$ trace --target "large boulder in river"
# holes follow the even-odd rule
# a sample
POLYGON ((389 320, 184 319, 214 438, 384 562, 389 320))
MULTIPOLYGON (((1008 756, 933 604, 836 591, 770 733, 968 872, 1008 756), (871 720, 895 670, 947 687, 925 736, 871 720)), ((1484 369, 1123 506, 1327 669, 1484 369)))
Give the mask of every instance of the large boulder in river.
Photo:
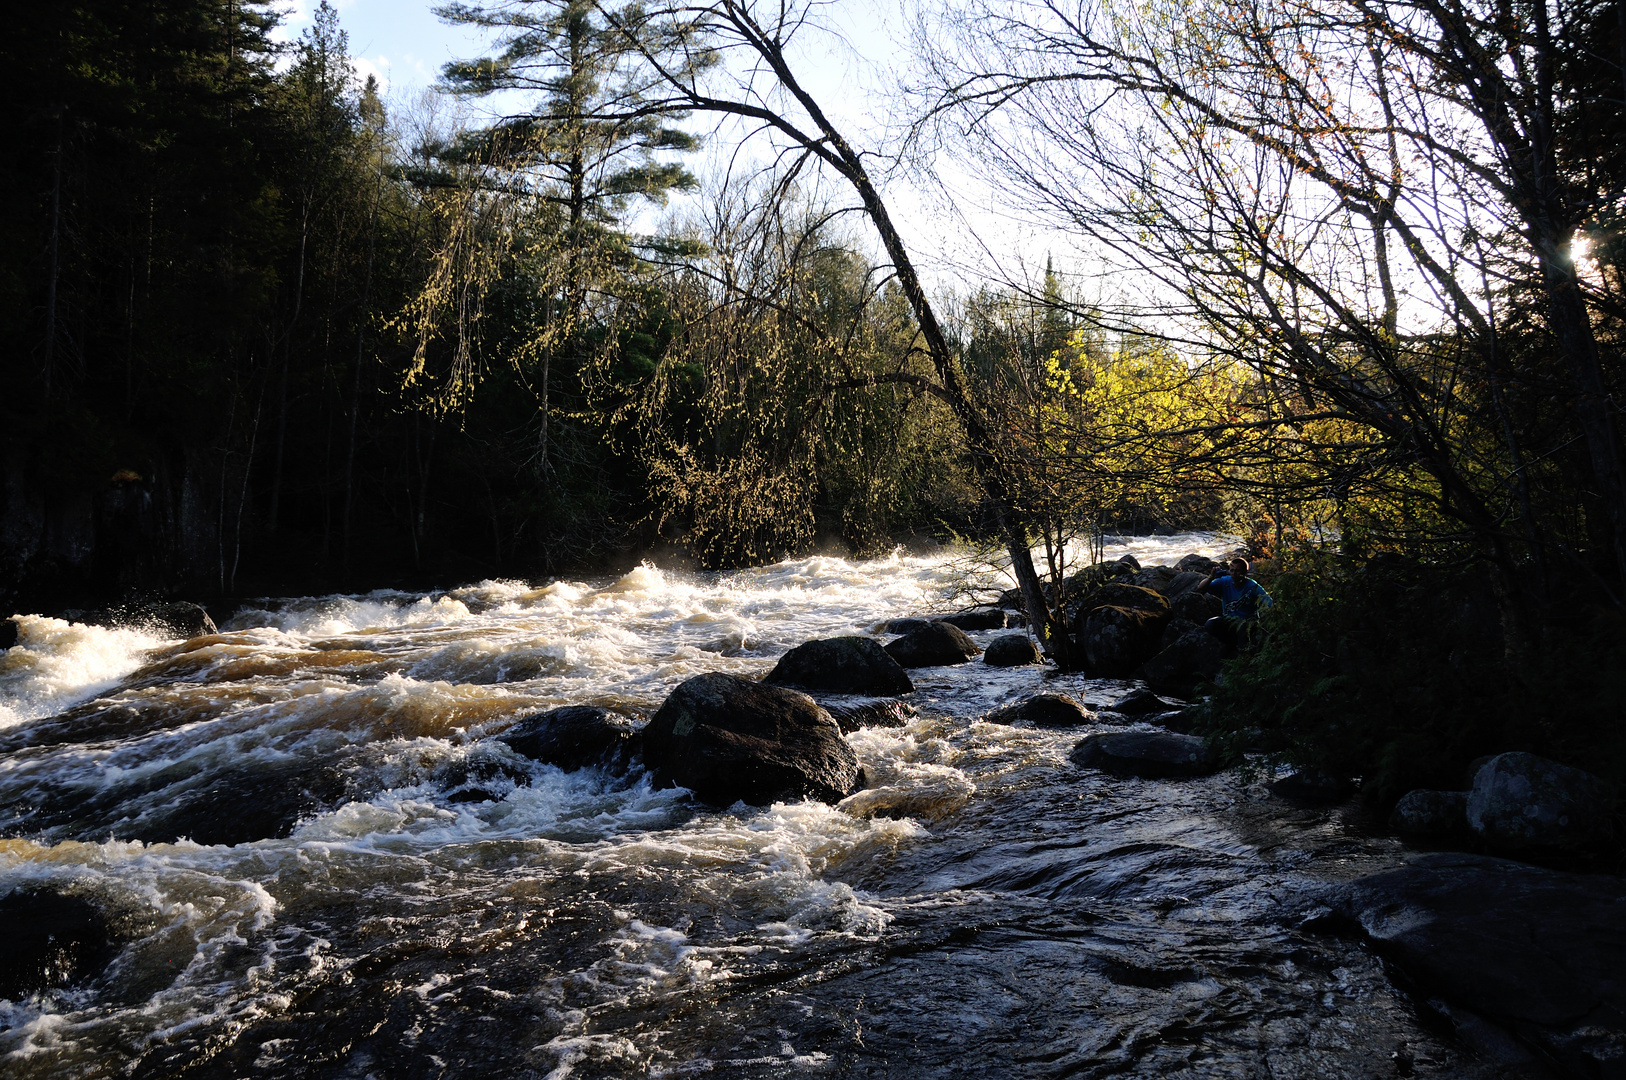
POLYGON ((613 769, 624 769, 639 748, 639 725, 629 718, 595 706, 566 706, 526 716, 495 737, 521 755, 570 772, 598 764, 613 769))
POLYGON ((984 653, 983 660, 986 665, 997 667, 1010 667, 1031 665, 1042 662, 1042 657, 1038 648, 1030 636, 1024 633, 1012 633, 998 636, 991 641, 984 653))
POLYGON ((1163 623, 1167 619, 1149 611, 1113 606, 1096 608, 1082 618, 1075 636, 1083 651, 1089 674, 1098 677, 1126 677, 1137 667, 1156 653, 1163 623))
POLYGON ((1175 568, 1180 571, 1197 573, 1205 575, 1217 565, 1216 560, 1199 554, 1192 553, 1183 557, 1175 564, 1175 568))
POLYGON ((1532 754, 1515 752, 1496 755, 1478 770, 1467 800, 1466 815, 1469 826, 1489 847, 1504 851, 1586 848, 1608 839, 1612 833, 1607 785, 1596 776, 1532 754))
POLYGON ((963 612, 942 616, 935 620, 967 631, 997 629, 1004 629, 1008 623, 1007 613, 999 607, 980 607, 963 612))
POLYGON ((914 668, 960 664, 967 662, 981 652, 962 629, 942 622, 933 622, 924 628, 905 635, 887 644, 884 649, 903 668, 914 668))
POLYGON ((914 687, 906 672, 876 640, 858 635, 808 641, 788 651, 764 680, 768 683, 816 692, 885 696, 911 693, 914 687))
POLYGON ((1041 727, 1070 727, 1092 722, 1095 718, 1094 714, 1074 699, 1064 695, 1048 693, 1034 696, 1019 702, 1004 706, 986 716, 985 720, 990 723, 1007 724, 1025 723, 1041 727))
POLYGON ((1207 574, 1193 571, 1179 571, 1170 578, 1157 590, 1171 600, 1183 595, 1196 588, 1207 580, 1207 574))
POLYGON ((855 789, 860 774, 857 759, 831 715, 803 693, 722 673, 709 673, 686 680, 673 691, 644 731, 644 756, 657 787, 680 786, 691 789, 700 800, 717 806, 741 801, 757 806, 806 796, 834 803, 855 789))
POLYGON ((1390 815, 1389 825, 1398 832, 1410 835, 1447 837, 1466 834, 1468 830, 1466 816, 1468 792, 1418 789, 1407 793, 1397 802, 1390 815))
POLYGON ((1423 999, 1439 999, 1514 1029, 1559 1060, 1573 1076, 1618 1076, 1626 1048, 1626 880, 1611 876, 1569 874, 1484 856, 1451 853, 1422 856, 1402 868, 1358 879, 1333 894, 1336 912, 1359 927, 1377 951, 1401 970, 1423 999))
POLYGON ((71 609, 59 612, 56 616, 67 621, 110 628, 138 628, 187 639, 219 633, 216 625, 202 605, 191 602, 133 603, 114 608, 89 610, 71 609))
POLYGON ((1213 747, 1200 737, 1169 732, 1123 731, 1088 735, 1074 746, 1069 758, 1080 766, 1099 769, 1118 775, 1158 778, 1194 777, 1210 775, 1218 769, 1218 756, 1213 747))
POLYGON ((1184 620, 1200 625, 1222 613, 1222 604, 1218 596, 1194 587, 1183 591, 1171 599, 1170 604, 1174 618, 1184 620))
POLYGON ((1171 610, 1169 601, 1154 589, 1121 582, 1113 582, 1102 586, 1092 592, 1083 600, 1079 613, 1081 617, 1098 607, 1111 606, 1147 612, 1161 618, 1167 618, 1171 610))
POLYGON ((1142 665, 1139 675, 1155 693, 1184 697, 1190 696, 1196 687, 1213 680, 1223 667, 1222 644, 1202 627, 1194 627, 1173 644, 1166 647, 1142 665))
POLYGON ((918 715, 918 710, 912 705, 892 698, 835 702, 827 701, 820 703, 837 723, 844 734, 870 727, 901 728, 918 715))

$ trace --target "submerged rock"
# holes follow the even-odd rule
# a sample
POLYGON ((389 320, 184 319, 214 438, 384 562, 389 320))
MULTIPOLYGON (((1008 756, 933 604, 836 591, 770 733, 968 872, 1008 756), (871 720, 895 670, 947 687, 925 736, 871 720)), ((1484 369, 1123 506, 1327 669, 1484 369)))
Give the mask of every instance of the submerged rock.
POLYGON ((919 713, 913 705, 891 698, 867 702, 821 702, 823 706, 836 722, 844 734, 864 728, 876 727, 893 728, 903 727, 919 713))
POLYGON ((993 639, 986 648, 983 658, 985 664, 997 667, 1010 667, 1031 665, 1043 662, 1037 644, 1026 633, 1002 635, 993 639))
POLYGON ((1626 957, 1626 880, 1609 876, 1568 874, 1485 856, 1451 853, 1422 856, 1403 868, 1362 878, 1343 887, 1333 899, 1339 913, 1360 927, 1370 942, 1423 992, 1515 1028, 1580 1076, 1611 1076, 1626 1056, 1626 957))
POLYGON ((1111 711, 1127 717, 1141 717, 1177 711, 1186 708, 1186 702, 1165 698, 1148 690, 1136 690, 1108 707, 1111 711))
POLYGON ((904 668, 912 668, 953 665, 967 662, 981 651, 959 627, 940 622, 934 622, 885 645, 885 651, 904 668))
POLYGON ((941 616, 936 621, 957 627, 965 631, 996 629, 1003 629, 1008 625, 1007 613, 999 607, 981 607, 964 612, 941 616))
POLYGON ((1060 727, 1075 726, 1093 721, 1095 717, 1091 712, 1073 698, 1058 694, 1040 694, 1020 702, 1005 706, 984 717, 987 722, 1003 724, 1027 723, 1044 727, 1060 727))
POLYGON ((725 806, 740 800, 756 806, 806 796, 834 804, 853 790, 860 776, 856 755, 843 739, 836 720, 808 696, 797 691, 713 672, 686 680, 673 691, 644 731, 644 757, 657 785, 689 787, 702 802, 725 806))
POLYGON ((567 706, 524 716, 495 738, 521 755, 569 772, 599 764, 615 770, 624 770, 639 749, 639 726, 636 721, 603 708, 591 706, 567 706))
POLYGON ((1126 731, 1093 734, 1084 737, 1071 752, 1070 759, 1080 766, 1100 769, 1114 774, 1152 778, 1204 777, 1218 770, 1217 752, 1203 738, 1169 732, 1126 731))
POLYGON ((1528 753, 1513 752, 1494 756, 1478 770, 1467 800, 1466 814, 1469 827, 1492 848, 1509 852, 1536 849, 1574 849, 1588 847, 1608 839, 1612 834, 1607 786, 1595 775, 1528 753))
POLYGON ((795 647, 783 655, 764 681, 773 684, 818 692, 890 696, 911 693, 914 687, 906 672, 880 644, 872 638, 857 636, 844 636, 835 638, 811 640, 795 647))
POLYGON ((1349 779, 1312 768, 1302 768, 1289 773, 1268 783, 1267 788, 1273 795, 1293 802, 1330 805, 1342 802, 1354 793, 1355 786, 1349 779))
POLYGON ((0 651, 6 650, 17 644, 19 637, 19 625, 14 616, 0 620, 0 651))
POLYGON ((15 1002, 46 989, 79 983, 100 974, 117 955, 125 941, 138 932, 129 916, 110 913, 88 898, 45 887, 25 887, 0 897, 0 964, 0 998, 15 1002))
POLYGON ((1178 696, 1189 696, 1197 686, 1214 680, 1223 667, 1222 647, 1219 641, 1200 627, 1196 627, 1143 663, 1139 675, 1154 692, 1178 696))
POLYGON ((1448 836, 1468 833, 1466 813, 1468 792, 1418 789, 1405 794, 1396 804, 1389 818, 1389 825, 1399 833, 1424 836, 1448 836))

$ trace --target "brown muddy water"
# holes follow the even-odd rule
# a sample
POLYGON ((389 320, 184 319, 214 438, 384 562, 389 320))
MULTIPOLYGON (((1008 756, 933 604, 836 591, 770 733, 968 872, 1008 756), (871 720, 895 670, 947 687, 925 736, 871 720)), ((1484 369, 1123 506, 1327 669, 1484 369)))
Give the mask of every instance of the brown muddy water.
MULTIPOLYGON (((1045 688, 1104 707, 1129 684, 974 664, 916 672, 915 721, 849 736, 872 785, 843 803, 706 809, 681 790, 653 791, 642 774, 566 773, 521 758, 493 739, 521 710, 584 702, 650 715, 677 682, 707 670, 762 674, 786 648, 812 637, 873 632, 889 617, 952 609, 964 572, 950 556, 866 562, 816 557, 723 576, 639 569, 614 582, 484 583, 429 597, 391 593, 260 602, 213 636, 184 643, 30 616, 0 666, 0 895, 29 889, 80 897, 111 914, 122 933, 116 958, 93 978, 0 1005, 0 1073, 7 1077, 1095 1077, 1346 1077, 1499 1075, 1430 1020, 1358 943, 1299 929, 1320 887, 1398 862, 1394 842, 1364 833, 1354 811, 1292 808, 1231 774, 1193 782, 1117 779, 1071 766, 1066 753, 1090 727, 1057 732, 980 722, 993 707, 1045 688)), ((1121 545, 1147 564, 1223 547, 1225 538, 1197 534, 1121 545)))

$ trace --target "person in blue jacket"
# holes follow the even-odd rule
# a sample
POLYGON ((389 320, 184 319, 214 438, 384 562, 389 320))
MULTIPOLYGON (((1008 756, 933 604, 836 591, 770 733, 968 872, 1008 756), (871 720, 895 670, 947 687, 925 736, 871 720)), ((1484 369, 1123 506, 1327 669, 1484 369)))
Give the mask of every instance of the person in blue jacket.
POLYGON ((1272 605, 1272 599, 1259 583, 1249 577, 1250 566, 1246 559, 1238 557, 1230 561, 1227 574, 1222 576, 1220 566, 1216 565, 1199 589, 1219 597, 1222 604, 1222 614, 1208 620, 1204 629, 1221 641, 1227 655, 1233 655, 1240 642, 1252 642, 1260 612, 1272 605))

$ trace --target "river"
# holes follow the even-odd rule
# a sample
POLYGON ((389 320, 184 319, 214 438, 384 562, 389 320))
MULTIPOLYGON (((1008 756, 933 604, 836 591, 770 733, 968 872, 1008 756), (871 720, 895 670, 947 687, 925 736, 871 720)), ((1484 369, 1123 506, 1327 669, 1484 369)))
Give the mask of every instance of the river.
MULTIPOLYGON (((645 565, 614 581, 484 582, 443 593, 290 599, 249 604, 214 636, 185 642, 28 616, 0 668, 0 891, 47 890, 84 897, 115 918, 126 942, 105 971, 77 985, 0 1003, 0 1071, 7 1077, 914 1077, 1503 1075, 1428 1020, 1360 944, 1299 929, 1316 887, 1398 862, 1396 842, 1367 832, 1355 809, 1295 809, 1234 774, 1184 782, 1117 779, 1070 765, 1066 754, 1084 733, 985 724, 990 709, 1040 690, 1065 692, 1098 709, 1123 696, 1130 684, 973 664, 915 671, 917 716, 907 727, 849 735, 872 786, 837 808, 813 802, 711 810, 643 778, 558 770, 519 758, 491 738, 521 710, 582 702, 650 716, 674 685, 703 671, 763 674, 786 649, 812 637, 874 632, 890 617, 955 609, 967 571, 960 558, 899 555, 869 562, 818 556, 730 574, 671 573, 645 565)), ((1194 534, 1116 544, 1148 565, 1225 547, 1224 537, 1194 534)))

